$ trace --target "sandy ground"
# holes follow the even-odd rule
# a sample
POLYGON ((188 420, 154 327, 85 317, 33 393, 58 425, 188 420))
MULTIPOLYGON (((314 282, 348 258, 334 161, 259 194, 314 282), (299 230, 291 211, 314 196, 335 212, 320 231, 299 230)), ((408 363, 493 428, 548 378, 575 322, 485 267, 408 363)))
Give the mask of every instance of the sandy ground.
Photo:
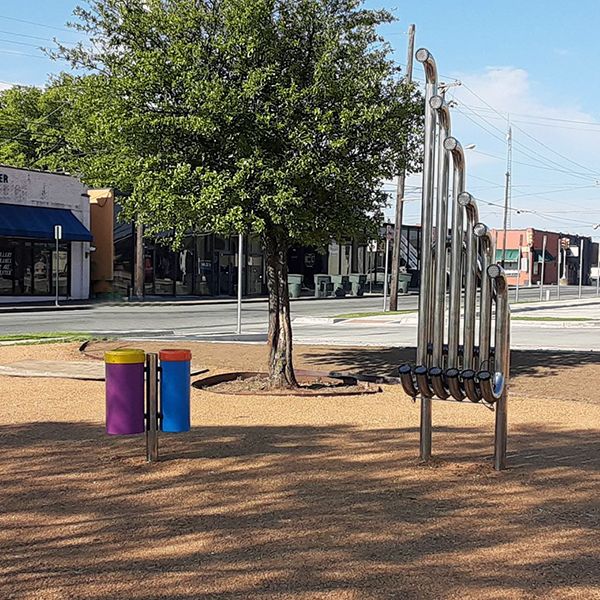
MULTIPOLYGON (((434 403, 434 461, 429 465, 418 465, 418 409, 399 389, 384 386, 383 394, 337 398, 233 397, 192 390, 192 433, 161 436, 161 463, 145 464, 143 437, 109 437, 103 432, 104 400, 103 383, 44 379, 0 378, 0 599, 41 599, 295 599, 411 599, 600 598, 600 355, 588 354, 514 353, 510 408, 509 470, 499 473, 492 471, 493 414, 484 408, 445 402, 434 403)), ((299 367, 390 373, 408 356, 397 349, 298 347, 296 357, 299 367)), ((264 364, 264 347, 189 343, 194 353, 194 367, 218 371, 260 369, 264 364)), ((26 359, 81 360, 75 344, 0 348, 0 364, 26 359)))

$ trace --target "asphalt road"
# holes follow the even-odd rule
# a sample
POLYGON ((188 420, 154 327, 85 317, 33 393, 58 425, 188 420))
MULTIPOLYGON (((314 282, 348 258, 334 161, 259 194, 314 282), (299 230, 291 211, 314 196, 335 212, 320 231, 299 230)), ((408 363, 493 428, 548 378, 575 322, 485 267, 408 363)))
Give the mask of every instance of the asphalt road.
MULTIPOLYGON (((267 302, 244 302, 243 307, 243 338, 235 337, 237 308, 235 303, 209 304, 170 303, 100 306, 85 310, 39 311, 24 313, 8 313, 0 311, 0 334, 75 331, 98 334, 115 334, 133 337, 159 337, 164 338, 260 341, 265 339, 267 320, 267 302)), ((294 324, 294 339, 301 343, 324 343, 338 345, 360 344, 377 345, 415 345, 415 324, 382 323, 356 324, 347 322, 334 324, 294 324)), ((584 323, 566 323, 567 327, 561 327, 557 324, 514 322, 513 326, 512 345, 516 348, 538 348, 591 350, 600 349, 600 328, 586 327, 584 323)), ((302 299, 292 301, 292 317, 332 317, 339 314, 382 310, 382 297, 349 298, 316 300, 302 299)), ((417 309, 417 295, 399 296, 399 309, 417 309)), ((539 290, 525 288, 520 291, 520 301, 539 301, 539 290)), ((561 288, 561 300, 573 298, 573 307, 577 307, 577 287, 561 288)), ((595 297, 595 288, 584 288, 584 297, 595 297)), ((556 287, 551 289, 551 298, 556 299, 556 287)), ((597 313, 600 319, 600 302, 597 313)))

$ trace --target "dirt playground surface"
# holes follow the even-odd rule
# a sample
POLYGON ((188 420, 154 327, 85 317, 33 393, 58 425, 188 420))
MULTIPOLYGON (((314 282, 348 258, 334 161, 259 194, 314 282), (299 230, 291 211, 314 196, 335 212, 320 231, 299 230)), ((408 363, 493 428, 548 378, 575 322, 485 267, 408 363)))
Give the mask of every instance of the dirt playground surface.
MULTIPOLYGON (((419 408, 396 387, 384 386, 381 394, 332 398, 230 396, 192 389, 192 433, 161 436, 161 463, 145 464, 143 437, 110 437, 104 434, 104 388, 102 382, 0 377, 0 600, 60 599, 295 600, 600 598, 600 354, 513 353, 513 393, 509 405, 509 470, 498 474, 492 470, 493 412, 467 403, 434 402, 434 461, 428 466, 417 463, 419 408)), ((409 356, 398 349, 296 347, 297 366, 390 374, 409 356)), ((257 370, 264 366, 265 348, 251 345, 184 344, 194 352, 194 369, 209 369, 211 374, 233 370, 257 370)), ((82 360, 74 344, 0 348, 0 364, 35 358, 41 360, 82 360)), ((149 350, 159 348, 152 344, 136 344, 149 350)), ((90 349, 99 357, 103 348, 90 349)))

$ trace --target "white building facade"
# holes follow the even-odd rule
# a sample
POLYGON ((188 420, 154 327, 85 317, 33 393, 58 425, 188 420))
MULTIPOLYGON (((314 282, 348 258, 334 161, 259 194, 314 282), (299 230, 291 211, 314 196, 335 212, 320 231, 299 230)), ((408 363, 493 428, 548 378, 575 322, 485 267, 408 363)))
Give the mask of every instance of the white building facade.
POLYGON ((83 300, 89 298, 90 276, 90 253, 92 238, 90 231, 90 205, 87 190, 77 178, 63 174, 21 169, 0 165, 0 303, 49 301, 55 298, 57 280, 59 296, 62 300, 83 300), (61 225, 62 234, 57 255, 55 236, 55 225, 61 225))

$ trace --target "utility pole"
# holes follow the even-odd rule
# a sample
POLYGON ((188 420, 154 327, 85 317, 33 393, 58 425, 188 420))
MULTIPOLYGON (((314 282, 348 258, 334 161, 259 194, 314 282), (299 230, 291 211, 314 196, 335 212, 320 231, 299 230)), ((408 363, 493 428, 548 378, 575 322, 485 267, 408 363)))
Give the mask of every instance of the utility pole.
POLYGON ((144 225, 139 221, 136 225, 136 246, 135 261, 134 284, 133 296, 138 300, 142 300, 144 295, 144 225))
POLYGON ((501 265, 504 269, 505 266, 506 250, 506 242, 509 216, 510 202, 511 176, 512 150, 512 129, 509 122, 507 134, 507 167, 505 175, 505 196, 504 209, 503 232, 503 247, 501 265))
MULTIPOLYGON (((398 181, 396 201, 395 224, 392 253, 390 303, 389 305, 390 311, 397 311, 399 275, 401 246, 402 223, 406 173, 406 169, 403 169, 398 175, 398 181)), ((408 31, 408 44, 407 59, 406 82, 410 84, 412 79, 415 31, 415 24, 410 24, 408 31)))

